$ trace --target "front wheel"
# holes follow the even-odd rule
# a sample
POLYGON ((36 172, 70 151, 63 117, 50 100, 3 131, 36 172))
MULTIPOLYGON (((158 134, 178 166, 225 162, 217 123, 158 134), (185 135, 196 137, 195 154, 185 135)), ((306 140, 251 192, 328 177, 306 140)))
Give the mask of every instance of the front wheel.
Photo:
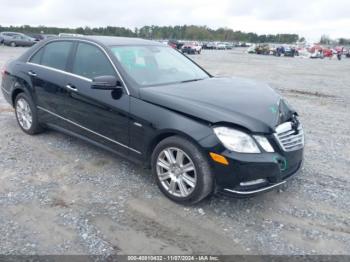
POLYGON ((12 47, 16 47, 16 43, 15 42, 11 42, 10 45, 12 47))
POLYGON ((177 203, 186 204, 193 204, 199 202, 210 194, 213 190, 214 182, 210 167, 206 158, 193 143, 181 137, 174 136, 165 139, 157 145, 152 155, 152 171, 156 178, 158 186, 163 193, 169 198, 177 203))

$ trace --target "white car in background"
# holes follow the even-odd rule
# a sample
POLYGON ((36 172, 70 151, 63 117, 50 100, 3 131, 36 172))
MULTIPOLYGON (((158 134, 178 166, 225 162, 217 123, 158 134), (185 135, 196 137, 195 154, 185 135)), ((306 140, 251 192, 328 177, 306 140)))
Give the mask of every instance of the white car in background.
POLYGON ((221 42, 216 42, 215 45, 215 49, 220 50, 226 50, 226 44, 221 42))
POLYGON ((82 37, 85 36, 81 34, 67 33, 59 33, 59 35, 57 36, 62 37, 82 37))
POLYGON ((182 46, 181 50, 183 53, 192 54, 200 54, 202 50, 202 45, 198 42, 187 42, 182 46))

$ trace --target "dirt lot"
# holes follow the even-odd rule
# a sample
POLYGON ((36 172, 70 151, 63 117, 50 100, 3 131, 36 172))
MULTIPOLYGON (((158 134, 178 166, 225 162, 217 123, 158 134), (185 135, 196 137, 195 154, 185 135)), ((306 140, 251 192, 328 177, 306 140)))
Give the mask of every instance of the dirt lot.
MULTIPOLYGON (((244 54, 241 49, 229 51, 207 51, 191 57, 214 75, 232 75, 253 78, 268 83, 287 98, 299 112, 306 131, 307 142, 304 167, 301 173, 289 182, 286 187, 249 199, 241 200, 216 196, 194 207, 186 207, 175 204, 165 198, 158 190, 149 172, 129 162, 73 138, 51 131, 33 137, 25 135, 17 126, 12 109, 0 97, 0 254, 209 254, 350 254, 350 59, 336 60, 313 60, 298 58, 268 57, 244 54)), ((0 67, 7 60, 21 54, 25 49, 0 46, 0 67)))

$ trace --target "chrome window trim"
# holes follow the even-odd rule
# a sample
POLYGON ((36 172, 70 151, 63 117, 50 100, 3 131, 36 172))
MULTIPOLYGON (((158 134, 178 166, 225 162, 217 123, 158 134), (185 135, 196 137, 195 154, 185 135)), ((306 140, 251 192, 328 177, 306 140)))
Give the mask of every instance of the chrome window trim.
POLYGON ((123 84, 128 95, 130 95, 130 93, 128 88, 124 80, 115 65, 110 57, 103 47, 95 42, 84 39, 78 39, 67 38, 63 39, 57 39, 51 40, 45 43, 45 45, 41 47, 28 57, 26 63, 34 65, 46 67, 44 68, 48 69, 52 69, 55 71, 57 71, 65 73, 71 76, 74 76, 84 80, 89 80, 87 81, 92 82, 92 79, 88 78, 65 71, 42 65, 30 62, 30 59, 38 52, 47 45, 54 42, 70 41, 77 42, 83 42, 91 44, 97 46, 107 57, 112 66, 123 84))
POLYGON ((76 77, 80 79, 84 80, 88 82, 92 82, 92 79, 91 79, 78 75, 62 70, 51 67, 50 67, 43 65, 38 64, 29 62, 26 63, 32 65, 43 68, 57 72, 65 74, 71 76, 76 77))
POLYGON ((141 152, 137 150, 127 146, 121 143, 103 135, 96 132, 78 124, 75 122, 65 118, 42 107, 38 106, 37 107, 38 109, 43 111, 54 116, 59 118, 74 125, 91 133, 101 137, 105 139, 118 145, 128 149, 136 153, 141 155, 142 154, 141 152))

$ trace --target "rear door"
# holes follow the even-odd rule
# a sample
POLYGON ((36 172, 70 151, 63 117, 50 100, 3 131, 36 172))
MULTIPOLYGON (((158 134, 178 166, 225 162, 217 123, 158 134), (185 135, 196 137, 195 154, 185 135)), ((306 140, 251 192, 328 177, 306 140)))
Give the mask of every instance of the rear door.
POLYGON ((117 96, 111 90, 98 90, 90 88, 93 77, 111 75, 118 77, 115 69, 107 55, 102 48, 93 43, 87 42, 78 42, 70 70, 72 74, 67 76, 66 81, 66 85, 70 88, 69 92, 64 94, 67 102, 64 109, 64 117, 75 123, 74 128, 75 132, 83 133, 87 137, 96 141, 124 154, 132 152, 138 154, 136 151, 128 147, 129 143, 129 104, 130 102, 129 95, 124 91, 121 96, 117 96))
POLYGON ((26 71, 28 75, 30 75, 32 81, 32 85, 34 89, 34 98, 40 114, 45 117, 45 121, 54 122, 61 122, 59 118, 55 115, 59 116, 63 114, 62 110, 62 106, 65 102, 67 92, 66 87, 67 69, 67 65, 73 49, 73 42, 69 41, 55 41, 47 44, 32 56, 26 66, 26 71))

